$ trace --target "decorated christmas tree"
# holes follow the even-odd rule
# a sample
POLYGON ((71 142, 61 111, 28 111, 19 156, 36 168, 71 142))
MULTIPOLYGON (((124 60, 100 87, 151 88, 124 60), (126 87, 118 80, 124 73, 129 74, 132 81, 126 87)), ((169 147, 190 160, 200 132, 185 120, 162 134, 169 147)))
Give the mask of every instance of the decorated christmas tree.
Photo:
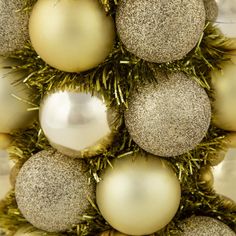
POLYGON ((236 80, 236 41, 225 36, 215 25, 218 9, 215 0, 36 0, 0 0, 0 147, 8 147, 9 157, 15 164, 11 171, 12 189, 0 203, 0 231, 5 235, 26 236, 41 235, 91 235, 110 236, 127 235, 234 236, 236 228, 236 205, 233 200, 218 193, 213 186, 212 167, 220 163, 230 147, 236 147, 236 112, 235 108, 236 80))

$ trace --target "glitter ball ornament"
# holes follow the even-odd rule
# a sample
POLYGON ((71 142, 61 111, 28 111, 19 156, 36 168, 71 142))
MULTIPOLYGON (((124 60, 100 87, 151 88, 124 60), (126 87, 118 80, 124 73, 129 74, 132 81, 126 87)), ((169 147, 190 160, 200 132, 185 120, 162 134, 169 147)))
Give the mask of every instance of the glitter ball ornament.
POLYGON ((236 234, 226 225, 220 221, 213 218, 202 216, 193 216, 183 221, 179 226, 182 231, 180 233, 181 236, 230 236, 236 236, 236 234))
POLYGON ((34 118, 36 113, 32 111, 27 110, 33 107, 30 103, 31 99, 30 98, 32 92, 24 83, 20 82, 26 75, 24 71, 11 70, 5 67, 18 66, 19 64, 17 61, 3 58, 4 57, 0 57, 0 133, 9 133, 16 129, 23 128, 30 124, 34 118))
POLYGON ((90 174, 88 172, 88 167, 82 159, 72 159, 53 150, 43 151, 31 157, 22 167, 17 177, 15 191, 18 207, 25 218, 34 226, 42 230, 53 232, 64 231, 69 229, 74 225, 80 223, 82 215, 86 213, 90 208, 89 198, 94 201, 95 193, 95 184, 91 178, 89 183, 90 174))
POLYGON ((8 1, 10 0, 0 0, 0 23, 1 21, 0 28, 0 55, 7 55, 13 52, 13 51, 21 49, 25 45, 27 40, 29 39, 28 28, 29 12, 23 9, 25 5, 24 6, 24 1, 20 0, 8 1))
POLYGON ((182 58, 195 47, 203 31, 205 23, 205 10, 203 1, 195 0, 153 0, 155 1, 138 0, 134 1, 120 0, 117 11, 116 20, 117 30, 121 40, 130 52, 143 59, 152 62, 160 63, 161 62, 167 62, 180 59, 182 58))
POLYGON ((92 0, 81 0, 77 1, 71 0, 38 0, 34 7, 30 18, 29 29, 30 37, 33 47, 41 58, 51 66, 63 71, 72 72, 81 72, 92 68, 103 62, 110 52, 113 46, 115 36, 113 18, 107 15, 98 1, 92 0))
POLYGON ((203 0, 205 8, 206 14, 206 20, 209 21, 213 22, 217 19, 218 13, 218 6, 215 0, 203 0))
POLYGON ((146 151, 159 156, 175 156, 180 155, 193 149, 199 144, 207 132, 211 118, 211 108, 209 99, 206 93, 192 78, 188 78, 185 74, 181 73, 166 74, 159 71, 154 72, 159 83, 154 83, 146 82, 146 84, 137 85, 135 89, 131 93, 129 100, 129 106, 125 114, 125 122, 129 132, 134 141, 142 148, 146 151))
POLYGON ((107 107, 104 101, 100 98, 90 93, 63 91, 59 91, 48 95, 50 96, 45 97, 40 106, 40 123, 43 130, 51 145, 61 152, 69 156, 76 157, 90 157, 104 151, 110 145, 113 140, 113 134, 112 130, 115 125, 115 116, 107 107))
POLYGON ((179 206, 181 193, 180 184, 174 172, 168 164, 167 162, 151 155, 145 156, 141 154, 134 155, 130 155, 124 158, 117 159, 112 163, 113 168, 109 167, 103 172, 102 179, 97 185, 96 198, 99 209, 103 216, 112 227, 121 232, 130 235, 145 235, 153 233, 159 230, 168 224, 172 219, 176 213, 179 206))

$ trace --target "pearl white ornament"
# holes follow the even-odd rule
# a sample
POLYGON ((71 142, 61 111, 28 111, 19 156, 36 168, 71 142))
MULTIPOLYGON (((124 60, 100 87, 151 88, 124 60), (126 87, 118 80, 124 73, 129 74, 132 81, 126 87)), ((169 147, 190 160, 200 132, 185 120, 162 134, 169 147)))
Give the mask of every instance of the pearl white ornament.
POLYGON ((103 216, 113 228, 123 233, 130 235, 144 235, 154 233, 167 225, 172 219, 176 213, 179 206, 181 193, 180 184, 172 169, 169 167, 167 162, 150 155, 146 157, 139 154, 135 156, 130 156, 115 160, 113 164, 113 168, 109 167, 102 176, 102 180, 97 185, 96 197, 98 206, 103 216))
POLYGON ((26 102, 30 101, 30 95, 31 91, 26 85, 21 82, 17 83, 15 82, 25 77, 25 73, 21 71, 13 71, 4 67, 11 66, 16 66, 18 62, 0 57, 0 133, 9 133, 16 129, 23 128, 29 124, 34 118, 35 112, 29 111, 27 110, 33 107, 26 102))
POLYGON ((103 62, 110 52, 113 46, 115 36, 114 27, 114 23, 111 16, 107 16, 102 7, 97 0, 59 0, 38 0, 34 7, 30 18, 29 27, 30 39, 35 50, 42 59, 51 66, 63 71, 72 72, 81 72, 92 68, 103 62))
POLYGON ((40 106, 40 124, 46 136, 49 140, 52 146, 62 153, 69 156, 84 157, 89 157, 101 152, 110 144, 113 139, 112 130, 109 126, 109 123, 108 110, 105 103, 99 98, 90 94, 78 92, 58 91, 46 97, 42 102, 40 106))

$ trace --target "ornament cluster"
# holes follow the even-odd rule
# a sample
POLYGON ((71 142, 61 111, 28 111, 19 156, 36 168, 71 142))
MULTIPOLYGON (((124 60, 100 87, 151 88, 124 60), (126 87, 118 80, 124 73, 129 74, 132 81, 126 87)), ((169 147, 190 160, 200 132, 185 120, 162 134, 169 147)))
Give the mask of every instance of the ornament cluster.
MULTIPOLYGON (((196 148, 207 134, 212 118, 211 102, 205 90, 191 77, 182 72, 168 72, 161 69, 154 63, 167 63, 182 59, 194 50, 202 36, 206 22, 215 20, 217 15, 216 1, 190 0, 138 0, 134 1, 120 0, 114 17, 107 15, 98 0, 37 0, 30 13, 18 0, 10 1, 0 0, 0 19, 5 21, 0 27, 0 135, 0 145, 10 146, 10 133, 28 126, 38 118, 42 130, 52 148, 36 153, 24 163, 23 167, 18 166, 12 175, 12 183, 15 187, 16 200, 20 212, 31 225, 27 225, 18 230, 14 235, 43 235, 44 231, 50 232, 54 235, 59 232, 68 231, 82 222, 87 213, 93 208, 92 203, 96 203, 101 214, 110 226, 115 229, 106 235, 147 235, 152 234, 166 227, 174 218, 180 206, 181 198, 181 184, 174 170, 168 161, 170 158, 178 160, 182 155, 196 148), (39 115, 33 108, 31 97, 34 92, 23 81, 27 76, 27 71, 9 69, 21 64, 17 61, 4 57, 23 47, 28 39, 39 57, 48 65, 62 71, 70 73, 78 73, 90 70, 106 62, 115 45, 117 37, 126 50, 138 58, 152 63, 151 70, 157 83, 143 74, 143 83, 138 83, 131 89, 128 101, 128 108, 121 115, 119 111, 110 108, 111 101, 107 101, 101 94, 90 91, 84 92, 79 86, 75 89, 56 90, 42 97, 39 107, 39 115), (116 122, 120 116, 124 117, 124 122, 129 134, 142 151, 117 158, 96 178, 91 174, 88 159, 107 151, 117 136, 119 129, 116 122)), ((215 91, 213 109, 213 123, 219 127, 231 131, 236 131, 235 92, 235 82, 236 61, 234 55, 231 60, 222 65, 224 72, 216 70, 212 72, 212 83, 215 91)), ((236 234, 223 223, 212 218, 192 217, 180 223, 181 235, 185 236, 196 235, 223 235, 232 236, 236 234)))

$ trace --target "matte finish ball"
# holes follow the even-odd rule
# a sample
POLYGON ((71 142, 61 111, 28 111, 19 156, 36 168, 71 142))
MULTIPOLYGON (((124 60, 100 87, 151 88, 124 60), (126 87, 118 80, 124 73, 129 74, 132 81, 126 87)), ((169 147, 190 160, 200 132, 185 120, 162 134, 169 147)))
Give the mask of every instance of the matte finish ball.
POLYGON ((131 91, 129 99, 129 106, 125 113, 125 122, 129 132, 134 141, 144 150, 153 154, 166 157, 177 156, 185 153, 195 148, 202 140, 206 134, 210 124, 211 118, 211 107, 209 99, 204 89, 197 84, 192 78, 188 78, 185 74, 180 72, 168 74, 157 70, 155 72, 155 76, 159 83, 152 83, 148 82, 141 84, 137 84, 136 88, 131 91))
POLYGON ((17 61, 6 59, 0 56, 0 133, 9 133, 16 129, 23 128, 30 124, 34 118, 36 113, 27 109, 32 108, 32 105, 28 103, 32 100, 30 97, 32 92, 21 80, 25 79, 26 74, 24 71, 20 71, 8 69, 5 67, 15 66, 19 65, 17 61))
POLYGON ((107 16, 99 2, 95 0, 80 0, 76 1, 72 0, 38 0, 34 7, 30 18, 29 27, 30 39, 35 50, 42 59, 51 66, 63 71, 70 72, 78 72, 85 71, 94 67, 103 62, 110 52, 113 46, 115 36, 113 20, 111 16, 107 16))
POLYGON ((95 201, 95 182, 89 172, 89 166, 81 159, 72 159, 53 150, 49 150, 47 151, 42 151, 32 156, 23 166, 18 174, 15 189, 16 199, 19 209, 27 221, 37 228, 43 230, 50 232, 57 232, 69 230, 75 225, 80 223, 83 215, 87 213, 92 207, 88 199, 95 201))
POLYGON ((227 225, 220 221, 213 218, 202 216, 193 216, 183 221, 179 226, 182 231, 182 232, 179 233, 179 236, 236 236, 236 235, 227 225))
POLYGON ((116 20, 117 30, 121 40, 130 52, 143 59, 152 62, 159 63, 172 61, 181 59, 195 47, 204 29, 205 23, 205 8, 202 0, 151 0, 153 1, 141 0, 130 1, 124 0, 120 0, 118 6, 116 20))
POLYGON ((130 235, 145 235, 154 233, 167 225, 175 215, 179 206, 181 193, 180 184, 174 172, 168 164, 168 163, 154 156, 144 156, 140 154, 126 156, 125 158, 117 159, 113 162, 113 168, 110 167, 105 170, 102 176, 102 180, 97 185, 96 197, 97 203, 102 215, 112 227, 121 232, 130 235))
POLYGON ((113 139, 112 127, 112 115, 109 115, 108 109, 105 103, 98 97, 89 93, 76 92, 62 91, 58 91, 47 96, 42 102, 40 106, 40 124, 46 136, 49 140, 52 146, 54 147, 64 154, 74 157, 89 157, 102 152, 110 145, 113 139))

